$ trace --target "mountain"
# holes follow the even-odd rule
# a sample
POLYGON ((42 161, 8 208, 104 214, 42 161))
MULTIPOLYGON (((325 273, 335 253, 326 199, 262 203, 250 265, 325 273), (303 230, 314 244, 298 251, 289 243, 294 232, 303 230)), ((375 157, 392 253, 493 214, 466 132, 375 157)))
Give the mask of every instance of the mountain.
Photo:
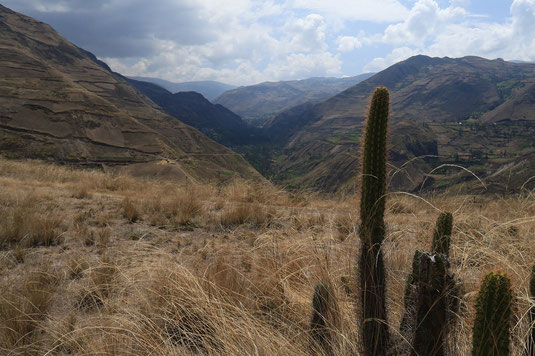
POLYGON ((239 155, 211 140, 195 129, 166 114, 148 98, 142 95, 119 75, 112 73, 107 66, 85 51, 78 48, 63 38, 48 25, 0 6, 0 153, 6 157, 19 158, 38 158, 78 164, 99 165, 126 165, 136 163, 137 171, 153 175, 170 174, 195 180, 215 180, 230 176, 241 176, 248 179, 260 179, 259 174, 239 155))
POLYGON ((231 90, 225 92, 212 101, 214 102, 223 105, 239 115, 246 121, 258 126, 260 126, 273 116, 282 111, 291 107, 311 101, 318 101, 334 95, 372 76, 374 73, 366 73, 354 77, 340 78, 325 78, 319 77, 302 80, 271 82, 266 82, 255 85, 241 87, 231 90))
POLYGON ((129 78, 136 80, 153 83, 173 93, 182 92, 194 91, 199 93, 209 100, 212 100, 226 91, 236 88, 236 86, 214 81, 201 81, 181 82, 177 83, 157 78, 133 76, 129 78))
POLYGON ((309 186, 328 191, 348 189, 354 186, 358 165, 358 147, 370 97, 375 87, 385 85, 391 92, 391 140, 390 159, 393 166, 391 188, 409 190, 420 189, 423 183, 429 188, 443 188, 466 183, 476 174, 481 178, 489 177, 494 187, 509 189, 506 181, 493 179, 499 171, 517 175, 516 189, 521 185, 520 180, 535 174, 528 163, 535 149, 534 133, 535 127, 535 64, 524 64, 470 57, 456 59, 416 56, 392 66, 364 81, 320 103, 303 105, 286 110, 270 120, 266 125, 270 138, 284 148, 283 153, 272 159, 275 179, 284 184, 297 187, 309 186), (442 164, 449 165, 428 175, 432 168, 442 164), (454 166, 469 168, 470 173, 454 166), (517 159, 527 164, 516 164, 517 159))
POLYGON ((167 113, 185 123, 196 128, 209 137, 222 144, 229 146, 234 146, 251 143, 257 140, 259 130, 250 127, 237 115, 223 106, 218 104, 213 104, 200 94, 196 92, 180 92, 173 94, 165 89, 152 83, 131 79, 127 79, 131 84, 157 104, 167 113))

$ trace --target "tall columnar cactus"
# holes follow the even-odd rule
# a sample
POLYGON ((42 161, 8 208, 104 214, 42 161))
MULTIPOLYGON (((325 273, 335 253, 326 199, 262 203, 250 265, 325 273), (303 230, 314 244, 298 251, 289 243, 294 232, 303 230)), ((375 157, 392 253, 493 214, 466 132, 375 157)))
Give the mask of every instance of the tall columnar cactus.
POLYGON ((452 214, 448 212, 442 212, 439 216, 437 220, 434 232, 433 238, 432 249, 433 253, 442 253, 449 257, 449 252, 451 236, 452 230, 453 218, 452 214))
POLYGON ((472 356, 504 356, 509 355, 511 308, 512 299, 511 282, 507 276, 498 272, 491 272, 483 280, 476 302, 476 316, 473 328, 473 343, 472 356))
POLYGON ((321 282, 316 285, 314 292, 312 301, 313 307, 313 312, 310 331, 311 335, 312 345, 313 352, 316 354, 321 352, 326 355, 333 355, 334 337, 333 332, 337 327, 339 317, 339 313, 336 301, 334 297, 331 285, 321 282))
POLYGON ((386 319, 385 294, 385 271, 381 247, 385 234, 384 214, 385 208, 386 176, 386 157, 387 127, 389 112, 389 91, 384 87, 378 87, 374 92, 367 121, 362 156, 362 174, 360 210, 361 225, 359 231, 361 242, 360 272, 362 301, 362 337, 364 356, 379 356, 386 355, 389 344, 389 334, 386 319))
POLYGON ((529 288, 531 305, 529 311, 529 320, 530 324, 527 338, 526 343, 526 348, 524 354, 526 356, 535 356, 535 305, 534 307, 535 301, 535 266, 533 266, 531 272, 529 288))

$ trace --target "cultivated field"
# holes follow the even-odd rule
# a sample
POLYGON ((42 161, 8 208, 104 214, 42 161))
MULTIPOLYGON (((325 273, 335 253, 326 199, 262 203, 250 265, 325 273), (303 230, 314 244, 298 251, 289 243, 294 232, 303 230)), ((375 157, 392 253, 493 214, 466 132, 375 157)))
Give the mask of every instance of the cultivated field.
MULTIPOLYGON (((151 181, 93 171, 83 171, 36 162, 17 162, 0 159, 0 355, 9 355, 310 355, 309 327, 314 286, 321 280, 333 282, 340 315, 339 326, 336 331, 336 355, 356 355, 359 349, 359 296, 356 273, 359 239, 356 233, 358 222, 358 201, 352 196, 324 197, 306 192, 288 193, 267 184, 252 185, 238 180, 226 186, 179 185, 168 181, 151 181)), ((431 249, 432 229, 440 210, 453 212, 454 220, 450 263, 453 271, 463 282, 462 307, 449 338, 449 355, 470 355, 475 296, 483 276, 490 271, 499 270, 510 276, 515 294, 512 355, 521 355, 528 324, 528 281, 535 254, 535 192, 525 192, 520 196, 419 196, 402 193, 388 193, 387 238, 383 245, 388 273, 388 298, 389 324, 394 335, 397 331, 403 309, 404 289, 415 249, 431 249)))

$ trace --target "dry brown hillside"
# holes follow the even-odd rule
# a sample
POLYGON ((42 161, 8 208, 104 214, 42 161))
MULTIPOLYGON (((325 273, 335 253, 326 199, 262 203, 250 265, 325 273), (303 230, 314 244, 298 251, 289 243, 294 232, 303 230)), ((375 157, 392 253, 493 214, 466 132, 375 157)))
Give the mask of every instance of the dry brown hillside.
MULTIPOLYGON (((313 287, 320 280, 329 280, 336 286, 335 293, 342 321, 335 333, 338 341, 336 355, 356 355, 359 348, 357 316, 356 259, 359 243, 356 233, 358 204, 352 196, 323 198, 305 193, 289 194, 267 185, 252 185, 239 181, 220 187, 195 184, 182 185, 87 170, 78 170, 37 162, 19 162, 1 159, 0 164, 0 291, 0 355, 310 355, 308 332, 313 287)), ((485 197, 464 195, 423 197, 391 192, 388 197, 387 238, 383 246, 386 257, 389 324, 394 333, 398 329, 405 285, 414 251, 418 248, 430 249, 432 227, 440 210, 450 210, 454 216, 451 257, 453 272, 463 280, 462 310, 449 339, 449 355, 469 355, 475 295, 483 275, 492 270, 502 270, 511 277, 516 298, 513 328, 512 355, 521 355, 527 324, 527 285, 535 251, 535 193, 524 191, 524 195, 485 197)))
POLYGON ((120 76, 114 74, 91 58, 88 53, 78 48, 63 38, 48 25, 0 6, 0 150, 8 157, 23 157, 51 159, 56 161, 95 165, 100 164, 115 165, 119 164, 144 163, 140 171, 158 174, 170 174, 154 163, 166 158, 171 164, 176 178, 189 177, 196 180, 220 179, 235 175, 248 179, 260 179, 259 175, 242 157, 209 139, 198 131, 165 114, 155 104, 132 87, 120 76))

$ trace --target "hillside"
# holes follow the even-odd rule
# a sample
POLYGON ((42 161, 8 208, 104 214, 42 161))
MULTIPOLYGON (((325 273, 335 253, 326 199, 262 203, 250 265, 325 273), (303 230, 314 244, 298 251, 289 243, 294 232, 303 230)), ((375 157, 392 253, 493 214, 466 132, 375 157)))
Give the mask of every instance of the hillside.
POLYGON ((214 99, 226 91, 231 90, 236 88, 236 86, 214 81, 203 81, 181 82, 173 82, 157 78, 133 76, 129 78, 136 80, 153 83, 167 90, 172 93, 194 91, 199 93, 209 100, 213 100, 214 99))
MULTIPOLYGON (((274 159, 273 170, 278 181, 291 186, 309 186, 328 191, 350 188, 355 184, 355 175, 358 169, 358 143, 370 96, 375 86, 384 85, 391 91, 392 140, 391 161, 396 168, 403 165, 403 170, 396 172, 392 186, 401 189, 419 189, 423 181, 430 187, 444 187, 470 180, 473 176, 456 168, 434 172, 430 178, 424 175, 440 164, 461 165, 481 177, 492 177, 505 169, 509 175, 517 173, 517 180, 527 179, 535 173, 531 168, 523 168, 517 172, 511 170, 516 159, 531 154, 535 148, 532 137, 535 124, 533 93, 535 80, 535 65, 506 62, 502 60, 488 60, 476 57, 466 57, 458 59, 417 56, 392 66, 364 81, 318 104, 295 107, 276 116, 266 124, 270 136, 286 148, 285 152, 274 159), (416 159, 405 165, 409 160, 419 156, 429 156, 424 159, 416 159)), ((513 187, 503 180, 499 180, 491 185, 498 190, 520 188, 521 182, 513 187)))
POLYGON ((222 144, 230 147, 254 142, 256 137, 260 134, 257 130, 250 127, 236 114, 219 104, 213 104, 200 94, 196 92, 179 92, 174 94, 152 83, 130 79, 128 80, 131 84, 157 104, 167 113, 185 123, 196 128, 209 137, 222 144))
POLYGON ((241 87, 227 91, 212 101, 226 107, 239 115, 246 121, 258 126, 260 126, 277 113, 285 109, 311 101, 316 101, 324 99, 334 95, 370 77, 374 73, 367 73, 355 77, 339 78, 327 78, 319 77, 302 80, 271 82, 266 82, 254 85, 241 87))
POLYGON ((135 170, 152 175, 169 174, 183 179, 208 180, 238 175, 247 178, 259 178, 258 173, 237 154, 207 138, 198 131, 168 115, 119 76, 114 74, 102 63, 95 62, 95 58, 67 41, 48 25, 0 6, 0 152, 7 157, 18 158, 39 158, 79 164, 100 165, 121 165, 139 163, 135 170))

